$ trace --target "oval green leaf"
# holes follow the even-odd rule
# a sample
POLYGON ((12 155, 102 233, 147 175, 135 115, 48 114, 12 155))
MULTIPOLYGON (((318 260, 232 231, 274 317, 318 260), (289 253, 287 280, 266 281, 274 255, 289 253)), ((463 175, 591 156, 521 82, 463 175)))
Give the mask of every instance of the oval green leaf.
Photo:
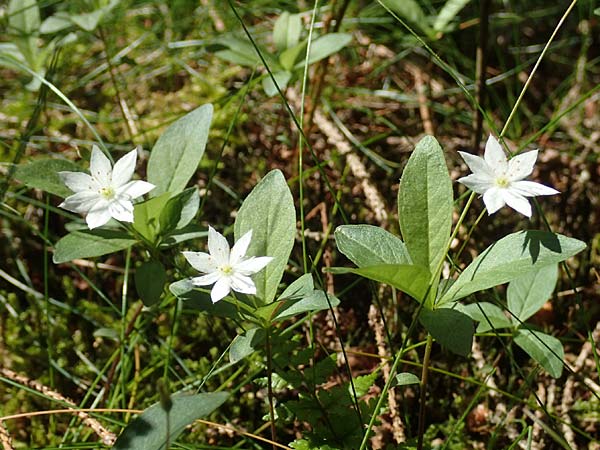
POLYGON ((336 228, 335 233, 336 244, 339 250, 355 264, 359 267, 363 267, 381 264, 411 264, 411 260, 405 245, 400 238, 388 232, 382 228, 370 225, 343 225, 336 228))
POLYGON ((53 258, 53 262, 57 264, 77 259, 95 257, 123 250, 128 248, 138 242, 128 234, 124 232, 113 230, 106 230, 98 229, 94 230, 76 231, 68 234, 59 240, 56 244, 53 258))
POLYGON ((515 343, 520 347, 545 369, 552 377, 558 378, 562 375, 564 356, 564 350, 561 342, 556 338, 539 331, 535 331, 531 329, 524 328, 520 328, 517 332, 514 339, 515 343))
POLYGON ((183 191, 186 185, 195 172, 204 153, 207 141, 213 113, 213 108, 211 104, 206 104, 185 115, 169 126, 156 143, 151 152, 147 167, 148 181, 157 187, 150 192, 151 196, 155 197, 166 192, 173 194, 183 191))
POLYGON ((507 292, 508 308, 518 321, 523 322, 529 318, 537 312, 551 296, 555 288, 558 278, 558 267, 555 263, 525 274, 522 276, 511 281, 508 286, 507 292))
POLYGON ((420 320, 432 337, 442 345, 454 353, 463 356, 467 356, 471 351, 474 332, 474 324, 470 317, 454 309, 443 308, 439 308, 432 311, 424 308, 421 313, 420 320))
POLYGON ((176 395, 171 397, 172 406, 168 414, 159 403, 154 404, 133 420, 123 431, 112 449, 119 450, 167 450, 167 443, 172 444, 188 425, 192 424, 196 420, 207 416, 223 404, 230 395, 225 392, 216 392, 191 395, 176 395))
POLYGON ((506 236, 490 246, 473 261, 461 274, 457 280, 440 300, 439 306, 467 296, 473 293, 493 287, 513 280, 528 272, 563 261, 585 249, 586 245, 584 242, 558 234, 548 232, 528 230, 515 233, 506 236))
POLYGON ((279 284, 288 261, 291 250, 293 246, 296 230, 296 218, 293 198, 283 175, 280 170, 273 170, 266 175, 255 187, 243 203, 236 217, 234 231, 236 242, 247 232, 252 230, 252 239, 247 252, 247 256, 270 256, 274 258, 263 270, 252 276, 257 289, 257 297, 269 304, 274 298, 279 284))

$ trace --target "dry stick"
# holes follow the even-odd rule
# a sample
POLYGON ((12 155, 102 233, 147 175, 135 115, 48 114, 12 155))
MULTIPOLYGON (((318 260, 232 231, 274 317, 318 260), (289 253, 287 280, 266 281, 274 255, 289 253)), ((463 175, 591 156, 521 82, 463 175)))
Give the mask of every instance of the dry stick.
POLYGON ((417 93, 417 97, 419 105, 419 112, 422 120, 425 133, 434 136, 434 130, 430 112, 427 102, 425 84, 426 84, 423 72, 418 66, 408 63, 405 68, 414 76, 415 86, 417 93))
POLYGON ((352 151, 352 147, 333 123, 327 119, 320 109, 316 109, 314 115, 315 123, 327 138, 328 143, 336 147, 339 153, 346 158, 346 161, 353 175, 359 180, 364 193, 367 206, 373 211, 376 220, 385 226, 388 217, 384 201, 378 190, 371 182, 365 166, 357 155, 352 151))
POLYGON ((97 434, 105 445, 112 445, 116 439, 115 434, 104 428, 99 421, 90 416, 87 412, 81 411, 72 400, 34 380, 32 380, 9 369, 0 366, 0 375, 41 393, 60 402, 70 405, 69 409, 97 434))
POLYGON ((482 110, 485 99, 486 68, 487 56, 487 49, 489 17, 489 10, 490 0, 481 0, 480 5, 479 41, 476 51, 476 70, 475 95, 476 105, 480 106, 475 108, 475 116, 473 122, 474 135, 473 136, 473 145, 474 152, 478 150, 482 137, 483 115, 482 110))
POLYGON ((0 420, 0 443, 2 443, 2 446, 3 450, 15 450, 12 443, 12 439, 7 430, 3 421, 0 420))

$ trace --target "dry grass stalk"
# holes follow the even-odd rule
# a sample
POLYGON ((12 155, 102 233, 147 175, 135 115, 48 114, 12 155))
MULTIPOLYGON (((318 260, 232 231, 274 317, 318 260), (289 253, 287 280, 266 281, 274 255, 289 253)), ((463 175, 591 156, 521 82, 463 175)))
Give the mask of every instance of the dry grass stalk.
POLYGON ((4 422, 0 421, 0 443, 2 443, 3 449, 4 450, 15 450, 12 444, 12 439, 8 432, 8 431, 5 426, 4 422))
MULTIPOLYGON (((390 387, 388 391, 388 404, 390 416, 392 420, 392 431, 395 442, 399 444, 406 442, 406 438, 404 425, 400 416, 398 413, 399 409, 396 397, 396 391, 394 387, 390 387)), ((368 322, 370 326, 374 331, 378 354, 384 360, 388 357, 383 322, 378 310, 375 305, 371 304, 368 315, 368 322)), ((390 376, 390 366, 384 363, 382 370, 384 381, 386 384, 390 376)))
POLYGON ((116 439, 116 435, 102 426, 99 421, 92 417, 87 413, 79 410, 76 404, 71 400, 61 394, 38 382, 30 379, 11 370, 6 368, 0 367, 0 375, 1 375, 18 383, 40 392, 49 397, 67 405, 71 409, 73 410, 73 414, 80 418, 84 424, 93 430, 100 438, 105 445, 113 445, 116 439))
MULTIPOLYGON (((341 155, 345 157, 347 163, 354 177, 358 179, 365 196, 366 203, 373 213, 377 222, 384 226, 387 224, 388 217, 384 201, 378 190, 371 181, 365 166, 357 155, 352 152, 352 147, 335 125, 327 118, 319 108, 315 108, 314 117, 314 123, 326 137, 328 143, 336 148, 341 155)), ((288 89, 287 93, 290 100, 294 105, 298 105, 300 101, 300 97, 294 89, 288 89)))

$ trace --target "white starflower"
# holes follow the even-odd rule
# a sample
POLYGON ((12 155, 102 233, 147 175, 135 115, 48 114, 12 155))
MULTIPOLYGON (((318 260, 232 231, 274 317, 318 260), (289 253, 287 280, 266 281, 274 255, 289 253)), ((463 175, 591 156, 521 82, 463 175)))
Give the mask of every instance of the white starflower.
POLYGON ((228 295, 231 290, 246 294, 256 294, 256 287, 250 276, 262 270, 273 258, 265 256, 261 257, 245 257, 246 252, 251 241, 252 231, 250 230, 239 239, 230 250, 229 244, 224 236, 209 226, 208 245, 210 254, 202 252, 182 252, 189 263, 198 271, 207 274, 202 276, 191 278, 192 283, 196 286, 204 286, 214 284, 211 293, 212 302, 215 303, 228 295))
POLYGON ((477 193, 483 194, 483 200, 489 214, 493 214, 506 204, 525 216, 530 217, 532 212, 530 204, 526 197, 556 194, 560 192, 547 186, 532 181, 523 181, 524 178, 531 174, 538 154, 537 150, 526 152, 508 160, 500 144, 491 134, 486 144, 484 158, 463 152, 459 152, 473 173, 457 180, 477 193))
POLYGON ((133 222, 133 207, 132 200, 145 194, 154 188, 153 184, 139 180, 131 181, 136 165, 137 151, 133 150, 117 161, 113 167, 108 159, 98 147, 93 145, 90 166, 90 173, 64 171, 58 173, 62 181, 75 193, 64 200, 59 206, 70 211, 78 213, 87 213, 86 221, 90 230, 99 227, 107 223, 111 217, 123 222, 133 222))

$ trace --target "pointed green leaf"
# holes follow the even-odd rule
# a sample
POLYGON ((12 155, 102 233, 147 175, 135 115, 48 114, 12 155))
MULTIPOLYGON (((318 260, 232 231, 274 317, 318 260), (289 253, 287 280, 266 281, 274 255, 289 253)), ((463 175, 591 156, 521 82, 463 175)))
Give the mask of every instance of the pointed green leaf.
POLYGON ((292 299, 284 300, 279 308, 275 311, 275 315, 271 320, 274 322, 309 312, 327 310, 331 307, 339 306, 340 302, 339 299, 333 295, 320 290, 313 290, 310 294, 301 299, 292 299))
POLYGON ((481 333, 489 331, 493 329, 512 328, 513 324, 509 318, 504 313, 502 309, 491 303, 483 302, 472 304, 461 307, 460 311, 466 314, 474 320, 479 322, 476 332, 481 333))
POLYGON ((342 268, 338 267, 329 269, 331 272, 339 274, 346 273, 354 273, 369 279, 390 285, 406 293, 418 301, 422 301, 427 291, 428 285, 431 275, 427 268, 417 265, 395 264, 382 264, 358 268, 342 268))
POLYGON ((56 244, 53 258, 53 262, 57 264, 77 259, 95 257, 123 250, 130 247, 137 242, 127 233, 120 231, 112 230, 94 229, 96 230, 76 231, 68 234, 59 240, 56 244))
POLYGON ((520 328, 517 332, 514 339, 515 343, 527 353, 547 371, 553 378, 558 378, 562 375, 564 356, 564 350, 560 341, 556 338, 539 331, 526 328, 520 328))
MULTIPOLYGON (((244 66, 252 67, 262 63, 253 45, 246 40, 235 37, 224 37, 219 39, 218 38, 218 43, 226 47, 226 50, 221 50, 216 52, 215 55, 230 62, 244 66)), ((265 51, 263 54, 267 54, 265 51)))
POLYGON ((229 352, 229 357, 232 364, 241 360, 255 352, 257 348, 263 344, 266 337, 265 330, 261 328, 254 328, 249 330, 248 330, 242 334, 235 337, 231 345, 229 352))
MULTIPOLYGON (((345 47, 351 42, 352 38, 351 34, 341 33, 329 33, 329 34, 319 37, 311 43, 308 65, 310 65, 334 54, 338 52, 345 47)), ((304 57, 296 63, 296 69, 304 66, 305 62, 304 57)))
POLYGON ((528 230, 515 233, 506 236, 489 247, 482 253, 465 269, 439 302, 440 305, 457 300, 475 292, 487 289, 513 280, 528 272, 548 265, 552 265, 565 260, 583 250, 587 246, 581 241, 561 235, 548 232, 528 230))
POLYGON ((270 256, 274 259, 262 270, 252 277, 257 288, 257 297, 268 303, 273 300, 287 264, 296 233, 296 218, 293 198, 283 175, 280 170, 273 170, 266 175, 255 187, 243 203, 236 217, 234 231, 236 241, 242 237, 248 231, 252 230, 252 239, 246 255, 251 256, 270 256))
POLYGON ((275 23, 273 33, 273 40, 278 51, 283 51, 296 45, 299 40, 302 27, 300 15, 296 14, 291 14, 287 11, 282 13, 275 23))
POLYGON ((151 198, 143 202, 138 203, 134 205, 134 217, 133 228, 146 239, 151 242, 155 242, 161 232, 161 214, 170 197, 170 193, 167 192, 157 197, 151 198))
POLYGON ((160 213, 160 231, 163 235, 184 227, 191 222, 199 209, 200 199, 197 187, 192 187, 185 190, 173 197, 169 199, 160 213))
POLYGON ((519 321, 524 322, 538 311, 551 296, 555 288, 558 278, 558 267, 555 263, 525 274, 522 276, 511 281, 508 286, 507 293, 508 307, 512 314, 514 314, 519 321))
POLYGON ((49 34, 61 31, 72 26, 73 24, 70 19, 70 16, 65 12, 58 12, 53 15, 46 18, 42 23, 40 27, 40 33, 45 34, 49 34))
POLYGON ((417 145, 404 169, 400 184, 398 199, 399 218, 402 236, 414 263, 427 267, 433 272, 444 257, 451 231, 453 203, 452 183, 449 176, 443 152, 435 138, 431 136, 425 136, 417 145))
POLYGON ((440 32, 445 30, 447 26, 456 16, 465 5, 471 1, 469 0, 447 0, 442 9, 437 16, 433 25, 434 30, 440 32))
MULTIPOLYGON (((288 71, 280 71, 276 72, 273 72, 273 77, 275 80, 280 91, 284 91, 290 79, 291 79, 292 73, 288 71)), ((262 80, 262 85, 266 95, 270 97, 277 95, 278 91, 276 86, 271 76, 267 74, 262 80)))
POLYGON ((312 275, 309 273, 303 275, 290 284, 282 293, 279 297, 279 300, 290 299, 298 299, 306 296, 312 293, 314 289, 314 283, 312 275))
POLYGON ((432 337, 442 345, 454 353, 463 356, 467 356, 471 350, 474 331, 474 324, 470 317, 454 309, 443 308, 439 308, 432 311, 424 308, 421 313, 420 320, 432 337))
POLYGON ((192 424, 196 420, 207 416, 223 404, 227 399, 229 394, 225 392, 214 392, 191 395, 175 395, 170 397, 172 405, 168 414, 159 403, 154 404, 128 424, 115 443, 113 449, 118 450, 167 450, 167 442, 172 444, 188 425, 192 424))
POLYGON ((407 372, 403 372, 396 375, 396 385, 398 386, 402 386, 414 384, 420 384, 420 379, 415 374, 407 372))
POLYGON ((148 164, 148 181, 156 186, 149 194, 154 197, 166 192, 173 194, 183 191, 186 185, 195 172, 204 153, 207 141, 213 113, 213 108, 211 104, 206 104, 185 115, 169 126, 156 143, 151 152, 148 164))
POLYGON ((27 164, 18 165, 14 173, 14 178, 22 182, 29 187, 42 190, 58 196, 66 197, 74 193, 63 183, 57 172, 66 171, 78 172, 83 170, 80 166, 68 160, 56 159, 40 159, 27 164))
POLYGON ((306 57, 307 41, 304 41, 299 44, 289 48, 282 52, 279 56, 279 62, 282 68, 289 71, 300 68, 300 66, 303 66, 303 60, 301 63, 300 60, 301 56, 303 59, 306 57))
POLYGON ((358 267, 363 267, 381 264, 411 264, 411 260, 405 245, 400 238, 379 227, 368 225, 343 225, 336 228, 335 233, 336 244, 339 250, 358 267))
POLYGON ((145 306, 149 307, 159 302, 164 290, 164 286, 167 280, 167 275, 164 267, 159 261, 151 260, 143 263, 137 268, 134 277, 136 289, 145 306))

